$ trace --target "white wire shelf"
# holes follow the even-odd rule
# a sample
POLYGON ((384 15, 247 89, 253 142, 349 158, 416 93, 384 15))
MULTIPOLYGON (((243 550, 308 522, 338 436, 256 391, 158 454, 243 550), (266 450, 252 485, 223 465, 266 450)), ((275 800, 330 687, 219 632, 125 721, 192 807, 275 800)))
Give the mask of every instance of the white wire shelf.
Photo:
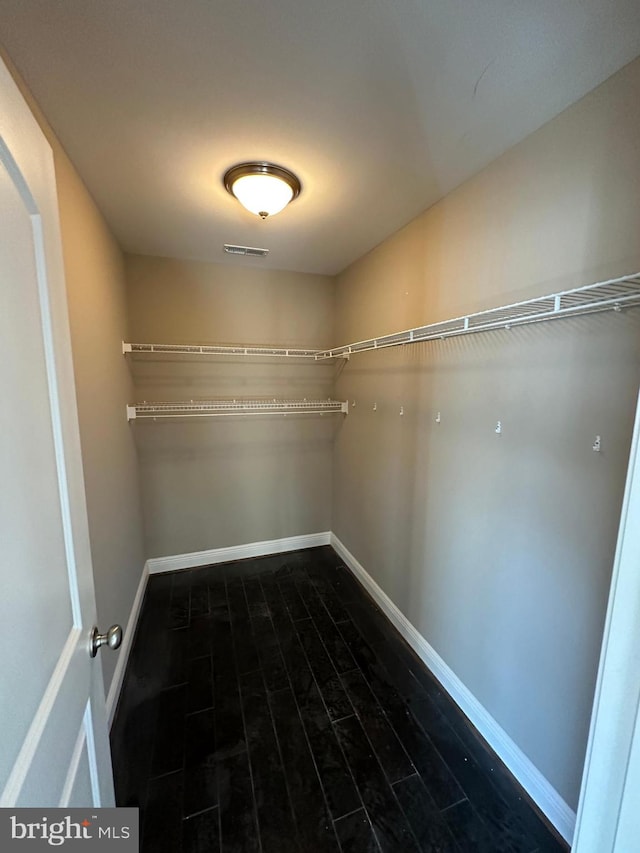
POLYGON ((180 402, 147 402, 126 407, 128 420, 143 419, 183 418, 277 414, 328 414, 339 413, 348 414, 348 402, 329 399, 321 400, 285 400, 271 399, 237 400, 204 400, 180 402))
POLYGON ((150 343, 132 343, 122 342, 122 348, 123 354, 178 354, 189 355, 234 356, 238 357, 251 356, 278 358, 291 358, 316 360, 316 356, 323 351, 315 349, 257 346, 227 345, 158 344, 150 343))
POLYGON ((640 273, 544 296, 452 319, 341 346, 316 353, 315 358, 319 360, 348 356, 355 353, 439 339, 491 330, 502 329, 538 322, 611 310, 619 311, 626 307, 640 304, 640 273))

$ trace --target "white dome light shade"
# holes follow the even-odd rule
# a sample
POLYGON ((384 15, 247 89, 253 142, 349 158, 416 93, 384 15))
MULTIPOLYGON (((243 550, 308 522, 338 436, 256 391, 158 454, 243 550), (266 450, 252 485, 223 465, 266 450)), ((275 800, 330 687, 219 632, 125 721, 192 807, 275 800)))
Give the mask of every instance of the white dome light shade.
POLYGON ((279 178, 268 175, 247 175, 236 180, 233 186, 233 194, 247 210, 264 218, 268 215, 278 214, 291 200, 293 196, 293 189, 279 178))
POLYGON ((245 163, 233 167, 224 176, 225 188, 248 210, 264 219, 278 213, 299 194, 301 187, 298 178, 287 170, 267 163, 245 163))

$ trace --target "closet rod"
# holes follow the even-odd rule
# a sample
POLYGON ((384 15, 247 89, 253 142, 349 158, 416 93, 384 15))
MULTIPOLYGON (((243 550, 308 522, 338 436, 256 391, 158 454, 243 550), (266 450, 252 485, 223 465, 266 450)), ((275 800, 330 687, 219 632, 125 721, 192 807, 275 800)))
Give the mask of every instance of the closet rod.
POLYGON ((251 356, 314 359, 322 350, 293 348, 232 345, 155 344, 149 343, 132 343, 122 342, 122 348, 123 354, 153 353, 172 354, 207 355, 238 356, 251 356))
POLYGON ((271 414, 322 414, 341 413, 348 414, 348 402, 331 400, 277 400, 222 400, 144 403, 126 407, 128 420, 141 419, 176 418, 210 417, 219 416, 271 414))
POLYGON ((562 318, 601 312, 607 310, 619 310, 640 303, 640 273, 631 275, 490 309, 460 317, 349 344, 320 352, 315 355, 316 361, 339 357, 347 357, 354 353, 403 345, 504 328, 562 318))

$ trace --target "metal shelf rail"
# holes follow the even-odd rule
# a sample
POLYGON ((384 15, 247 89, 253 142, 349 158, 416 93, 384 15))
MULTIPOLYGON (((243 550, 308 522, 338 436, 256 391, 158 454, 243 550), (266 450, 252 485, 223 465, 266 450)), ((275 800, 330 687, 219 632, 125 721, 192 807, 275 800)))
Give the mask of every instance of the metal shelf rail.
POLYGON ((238 345, 199 345, 132 343, 122 342, 122 348, 123 354, 149 354, 153 353, 172 354, 231 356, 253 356, 287 358, 315 359, 320 350, 295 348, 246 346, 238 345))
POLYGON ((147 402, 126 407, 128 420, 143 419, 190 418, 201 417, 279 414, 285 415, 294 414, 328 414, 339 413, 348 414, 348 402, 336 401, 331 399, 319 400, 276 400, 257 399, 252 400, 201 400, 181 402, 147 402))
POLYGON ((316 361, 339 357, 347 357, 355 353, 439 339, 497 329, 509 329, 515 326, 611 310, 619 311, 626 307, 640 304, 640 273, 544 296, 452 319, 341 346, 316 353, 316 361))

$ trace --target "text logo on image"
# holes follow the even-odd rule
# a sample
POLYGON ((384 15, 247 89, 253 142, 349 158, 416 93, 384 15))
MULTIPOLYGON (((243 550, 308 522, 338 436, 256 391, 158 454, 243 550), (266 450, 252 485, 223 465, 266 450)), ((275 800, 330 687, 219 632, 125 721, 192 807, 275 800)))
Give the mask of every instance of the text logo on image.
POLYGON ((68 850, 101 851, 118 851, 122 853, 138 853, 138 810, 133 808, 91 809, 0 809, 0 851, 40 851, 55 848, 68 850))

